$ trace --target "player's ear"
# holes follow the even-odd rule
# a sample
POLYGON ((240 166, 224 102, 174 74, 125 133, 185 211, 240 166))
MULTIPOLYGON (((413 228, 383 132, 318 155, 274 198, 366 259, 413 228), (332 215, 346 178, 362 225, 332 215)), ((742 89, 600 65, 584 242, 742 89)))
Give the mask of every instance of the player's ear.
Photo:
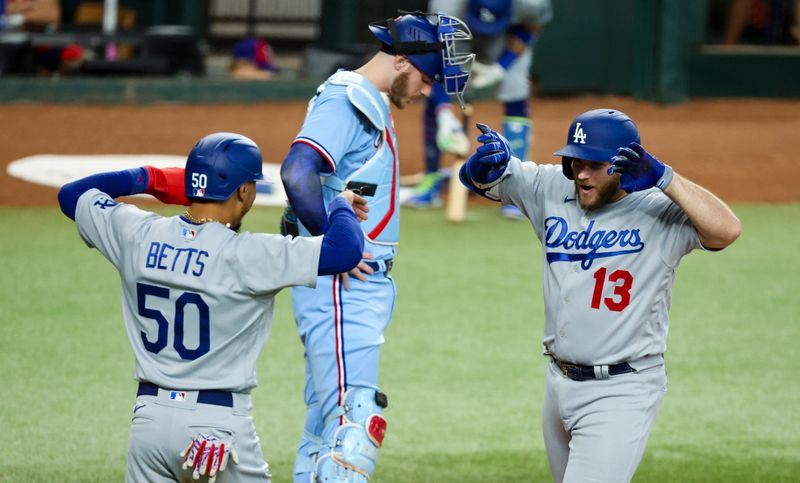
POLYGON ((395 69, 400 72, 404 71, 411 65, 408 59, 404 56, 400 55, 396 55, 395 58, 395 69))
POLYGON ((237 195, 240 201, 244 202, 247 198, 248 192, 248 184, 246 183, 240 186, 237 190, 237 195))

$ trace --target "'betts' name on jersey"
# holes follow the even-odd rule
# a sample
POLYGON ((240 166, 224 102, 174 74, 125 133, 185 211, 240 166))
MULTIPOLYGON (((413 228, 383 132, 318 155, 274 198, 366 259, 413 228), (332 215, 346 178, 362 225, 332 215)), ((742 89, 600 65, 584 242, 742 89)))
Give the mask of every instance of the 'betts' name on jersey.
POLYGON ((275 294, 284 287, 298 285, 315 286, 322 237, 285 237, 267 234, 236 233, 219 223, 194 224, 181 217, 163 217, 124 203, 117 203, 98 190, 89 190, 79 198, 76 211, 76 226, 87 245, 97 248, 119 271, 122 285, 123 317, 130 342, 136 358, 136 378, 166 388, 185 390, 212 389, 247 392, 256 385, 255 363, 269 334, 275 294))

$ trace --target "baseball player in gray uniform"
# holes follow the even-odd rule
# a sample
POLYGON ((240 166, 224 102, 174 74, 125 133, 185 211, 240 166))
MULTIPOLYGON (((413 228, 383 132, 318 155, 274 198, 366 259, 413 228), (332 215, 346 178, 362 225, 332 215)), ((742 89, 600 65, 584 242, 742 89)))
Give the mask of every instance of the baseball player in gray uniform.
POLYGON ((680 258, 695 248, 718 251, 734 242, 740 233, 740 222, 728 206, 707 190, 676 173, 641 147, 638 128, 626 114, 612 109, 597 109, 578 115, 569 128, 566 145, 554 155, 562 156, 562 165, 540 165, 515 158, 504 137, 479 123, 481 145, 460 171, 461 181, 472 190, 490 199, 518 206, 530 221, 542 245, 545 306, 544 353, 548 358, 542 424, 552 475, 556 482, 624 482, 633 478, 667 387, 664 363, 672 286, 680 258))
POLYGON ((126 476, 128 482, 184 481, 206 475, 212 483, 230 459, 236 464, 220 475, 220 481, 271 481, 252 418, 250 392, 256 384, 255 364, 270 331, 275 295, 284 287, 299 285, 314 286, 318 276, 351 270, 360 260, 365 240, 357 220, 366 218, 364 199, 347 190, 330 202, 328 210, 331 227, 324 236, 295 238, 266 234, 237 233, 243 218, 253 204, 257 182, 263 181, 261 152, 252 140, 234 133, 215 133, 201 139, 189 154, 185 168, 161 170, 150 167, 93 175, 63 186, 58 196, 63 213, 76 222, 78 232, 87 245, 98 249, 120 272, 123 318, 135 357, 138 388, 132 419, 126 476), (166 202, 190 204, 183 216, 165 217, 116 201, 114 197, 147 192, 166 202))

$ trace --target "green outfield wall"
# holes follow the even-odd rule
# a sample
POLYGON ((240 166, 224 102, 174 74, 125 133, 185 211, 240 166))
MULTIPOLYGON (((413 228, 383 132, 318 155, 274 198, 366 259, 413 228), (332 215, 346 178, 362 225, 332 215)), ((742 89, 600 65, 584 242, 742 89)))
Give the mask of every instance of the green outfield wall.
MULTIPOLYGON (((800 98, 800 46, 768 47, 749 46, 719 47, 706 45, 708 8, 706 2, 689 0, 599 0, 595 1, 553 0, 554 17, 537 41, 533 71, 539 95, 571 95, 583 93, 610 93, 663 103, 678 103, 693 97, 759 97, 800 98)), ((0 78, 0 102, 57 102, 61 103, 246 102, 283 99, 308 99, 313 93, 320 78, 294 80, 302 74, 292 72, 291 79, 266 82, 236 82, 214 75, 204 78, 164 78, 10 77, 0 78)), ((368 42, 368 32, 358 25, 402 6, 402 1, 367 2, 363 0, 326 0, 323 5, 326 22, 320 29, 320 39, 315 45, 320 48, 356 51, 368 42)), ((141 26, 165 23, 181 23, 202 31, 205 3, 186 0, 165 1, 123 0, 121 4, 137 9, 141 26)), ((491 97, 491 90, 470 92, 472 99, 491 97)), ((63 3, 66 17, 78 2, 68 0, 63 3)), ((421 2, 407 2, 412 8, 421 2)))

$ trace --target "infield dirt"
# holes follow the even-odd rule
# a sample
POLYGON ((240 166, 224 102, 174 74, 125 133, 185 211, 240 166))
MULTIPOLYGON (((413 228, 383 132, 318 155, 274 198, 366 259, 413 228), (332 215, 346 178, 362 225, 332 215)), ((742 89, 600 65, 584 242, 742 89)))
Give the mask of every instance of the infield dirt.
MULTIPOLYGON (((583 111, 603 107, 619 109, 630 115, 638 125, 645 148, 683 175, 707 187, 727 202, 799 203, 797 145, 800 134, 800 101, 778 100, 694 100, 683 105, 669 106, 634 101, 630 98, 589 96, 563 99, 533 99, 534 140, 531 160, 542 163, 561 162, 551 154, 563 145, 571 119, 583 111)), ((9 177, 5 168, 11 161, 37 154, 165 154, 186 155, 200 137, 215 131, 237 132, 252 138, 261 147, 265 162, 280 164, 301 124, 307 108, 304 100, 243 105, 51 105, 25 104, 0 106, 0 166, 0 205, 13 206, 47 205, 56 203, 56 190, 9 177)), ((422 106, 416 105, 404 110, 393 110, 397 130, 402 175, 422 171, 422 106)), ((473 119, 499 129, 503 110, 498 102, 476 102, 473 119)), ((477 136, 477 130, 473 127, 470 137, 477 136)))

